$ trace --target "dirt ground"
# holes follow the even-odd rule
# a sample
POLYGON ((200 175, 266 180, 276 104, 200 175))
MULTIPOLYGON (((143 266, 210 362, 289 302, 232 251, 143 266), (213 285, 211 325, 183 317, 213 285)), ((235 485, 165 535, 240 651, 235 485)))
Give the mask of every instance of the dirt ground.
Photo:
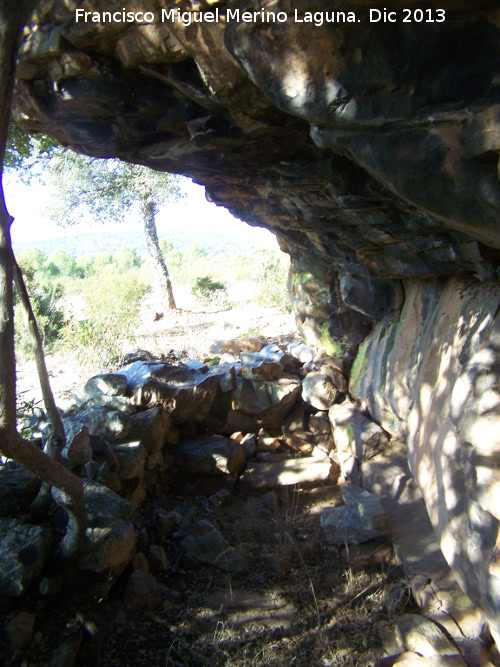
POLYGON ((231 575, 212 566, 201 564, 187 557, 176 536, 164 545, 168 561, 167 570, 153 573, 162 588, 162 605, 154 611, 128 606, 124 590, 131 570, 127 569, 111 588, 99 580, 66 580, 57 596, 42 596, 34 589, 0 619, 2 625, 19 609, 36 613, 34 637, 28 649, 13 655, 0 639, 0 662, 14 667, 70 665, 81 667, 134 667, 171 666, 214 667, 240 665, 244 667, 297 666, 312 667, 329 665, 372 666, 384 653, 379 633, 394 627, 398 615, 414 608, 400 569, 393 562, 389 546, 381 544, 373 546, 384 557, 372 559, 360 568, 350 564, 345 550, 326 544, 318 524, 322 507, 338 503, 338 495, 332 487, 307 491, 285 490, 258 497, 234 493, 226 506, 212 509, 204 496, 189 489, 182 495, 170 494, 147 501, 133 520, 139 533, 138 550, 156 541, 152 518, 155 507, 177 511, 193 520, 206 519, 245 557, 246 566, 241 572, 231 575), (76 662, 55 661, 54 654, 67 657, 77 650, 76 662))

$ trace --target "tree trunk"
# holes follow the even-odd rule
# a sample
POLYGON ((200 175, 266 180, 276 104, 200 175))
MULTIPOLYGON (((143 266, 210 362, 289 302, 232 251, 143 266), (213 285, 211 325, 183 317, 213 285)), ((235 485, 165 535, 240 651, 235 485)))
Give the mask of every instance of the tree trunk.
POLYGON ((159 288, 163 304, 166 309, 175 309, 176 305, 173 293, 172 286, 167 267, 163 258, 159 245, 155 221, 156 209, 152 193, 150 190, 144 197, 142 203, 142 209, 144 229, 150 261, 155 279, 159 288))
POLYGON ((83 487, 81 481, 61 465, 47 456, 34 444, 25 440, 16 431, 16 384, 14 338, 13 280, 14 272, 14 258, 11 245, 10 230, 12 219, 6 208, 3 191, 3 166, 14 80, 16 58, 23 27, 36 3, 34 0, 1 0, 0 5, 0 450, 3 455, 16 461, 41 478, 43 482, 57 487, 60 499, 64 502, 70 518, 67 532, 61 546, 63 555, 70 556, 75 553, 84 534, 86 517, 83 501, 83 487))
POLYGON ((50 459, 59 460, 61 451, 66 443, 64 428, 51 388, 44 355, 43 344, 21 270, 14 258, 13 266, 14 270, 14 277, 27 331, 32 341, 40 384, 44 403, 52 428, 52 432, 45 450, 50 459))
MULTIPOLYGON (((26 329, 32 341, 40 384, 45 408, 47 412, 52 429, 45 446, 44 451, 50 459, 59 462, 62 449, 66 445, 66 440, 63 423, 55 402, 51 388, 44 355, 43 344, 21 270, 14 257, 13 264, 14 278, 18 293, 26 329)), ((35 516, 42 515, 50 508, 51 498, 51 486, 44 481, 37 497, 31 506, 31 511, 35 516)))

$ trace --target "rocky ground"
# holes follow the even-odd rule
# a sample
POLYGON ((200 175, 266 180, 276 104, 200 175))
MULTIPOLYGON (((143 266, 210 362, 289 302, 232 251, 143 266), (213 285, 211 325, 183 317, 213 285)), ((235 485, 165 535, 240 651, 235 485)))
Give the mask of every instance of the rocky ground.
POLYGON ((325 544, 318 521, 322 507, 339 501, 331 487, 308 492, 267 493, 258 497, 235 492, 222 507, 215 508, 192 487, 180 496, 162 496, 147 502, 134 518, 143 548, 109 591, 106 582, 70 579, 62 580, 58 593, 44 596, 34 590, 3 611, 2 625, 8 629, 0 645, 0 659, 4 665, 100 665, 113 666, 190 665, 194 666, 245 665, 371 665, 384 653, 380 633, 394 626, 399 614, 415 608, 401 571, 393 562, 390 546, 372 541, 364 554, 325 544), (155 508, 177 512, 191 520, 206 519, 246 558, 246 567, 234 575, 188 557, 177 538, 163 542, 154 523, 155 508), (157 584, 142 593, 139 607, 130 586, 133 567, 150 569, 157 584), (26 634, 32 640, 13 654, 8 639, 22 643, 26 634), (25 612, 21 630, 7 627, 19 621, 19 612, 25 612))

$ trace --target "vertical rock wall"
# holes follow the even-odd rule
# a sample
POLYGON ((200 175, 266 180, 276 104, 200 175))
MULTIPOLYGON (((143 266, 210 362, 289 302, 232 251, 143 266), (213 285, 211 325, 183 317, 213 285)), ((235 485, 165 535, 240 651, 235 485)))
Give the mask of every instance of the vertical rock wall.
POLYGON ((500 630, 500 582, 498 537, 500 513, 500 286, 496 283, 480 283, 473 279, 455 278, 448 280, 408 281, 405 285, 406 299, 398 321, 378 325, 360 347, 351 373, 350 392, 366 404, 372 415, 390 432, 406 439, 410 469, 422 492, 429 515, 444 555, 462 588, 484 613, 496 631, 500 630))

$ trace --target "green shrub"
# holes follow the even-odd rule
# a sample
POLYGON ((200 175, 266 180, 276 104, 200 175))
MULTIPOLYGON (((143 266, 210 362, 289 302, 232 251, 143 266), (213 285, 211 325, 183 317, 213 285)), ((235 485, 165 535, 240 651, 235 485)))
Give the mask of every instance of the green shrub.
POLYGON ((257 280, 256 291, 253 300, 257 305, 263 307, 276 308, 284 312, 288 313, 292 311, 292 306, 287 287, 287 282, 289 267, 289 262, 278 258, 276 262, 269 265, 265 268, 257 280))
POLYGON ((120 247, 113 255, 113 261, 122 272, 133 268, 140 267, 142 261, 137 251, 134 247, 125 245, 120 247))
MULTIPOLYGON (((22 256, 18 259, 33 310, 46 352, 52 351, 58 341, 60 333, 64 325, 65 319, 64 313, 59 305, 64 292, 61 283, 57 281, 49 281, 35 266, 29 258, 22 256)), ((25 328, 22 312, 18 297, 15 291, 15 318, 16 328, 15 335, 16 349, 21 356, 32 357, 33 353, 31 340, 25 328)))
POLYGON ((50 271, 52 275, 59 275, 71 277, 82 277, 81 271, 78 269, 76 260, 63 249, 60 249, 53 251, 47 260, 47 266, 50 267, 50 271))
POLYGON ((80 361, 85 364, 112 367, 121 361, 124 343, 132 343, 135 337, 135 332, 138 322, 138 311, 142 298, 150 288, 142 279, 138 270, 131 270, 123 274, 113 267, 106 267, 97 275, 91 276, 83 280, 82 296, 84 300, 87 318, 82 320, 71 319, 62 332, 64 344, 68 349, 76 349, 80 361))
POLYGON ((196 278, 195 283, 191 291, 196 300, 200 305, 205 307, 209 305, 220 307, 227 304, 227 289, 224 283, 217 281, 213 281, 211 277, 206 276, 196 278))

